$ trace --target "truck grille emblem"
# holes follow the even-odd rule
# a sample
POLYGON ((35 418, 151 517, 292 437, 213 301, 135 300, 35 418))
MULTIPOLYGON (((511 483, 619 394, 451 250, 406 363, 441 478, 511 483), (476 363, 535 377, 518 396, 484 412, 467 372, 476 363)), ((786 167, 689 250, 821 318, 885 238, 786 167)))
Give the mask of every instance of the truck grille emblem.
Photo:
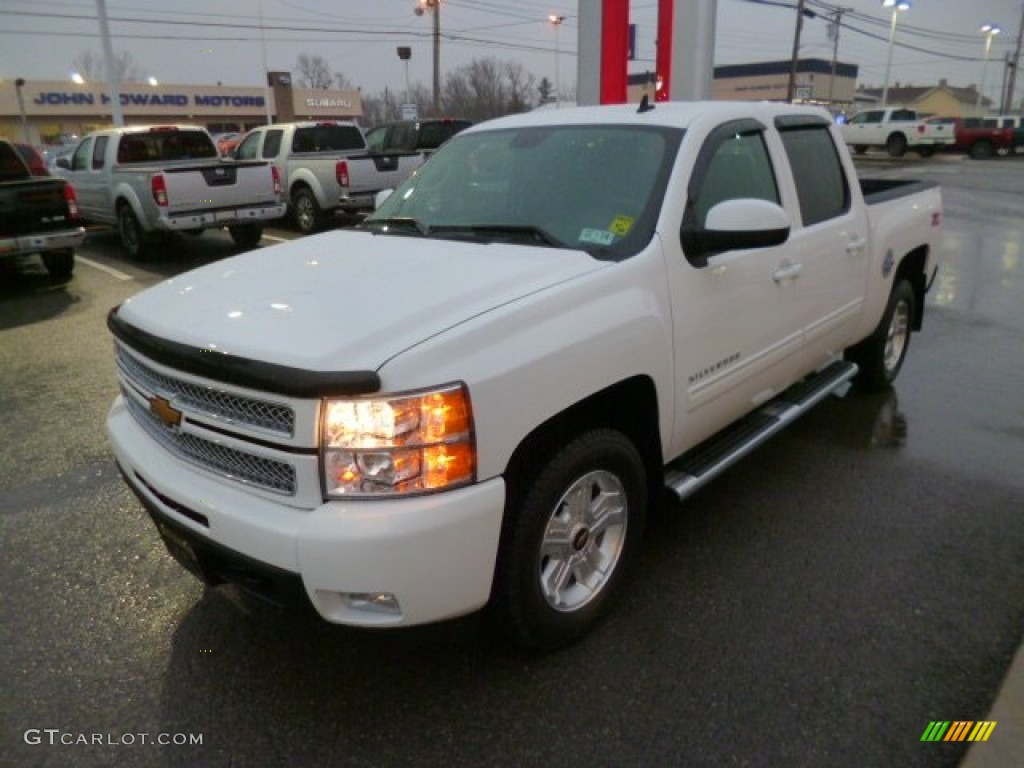
POLYGON ((180 427, 182 419, 182 412, 174 408, 167 399, 159 396, 154 396, 149 401, 150 411, 158 417, 162 423, 173 430, 180 427))

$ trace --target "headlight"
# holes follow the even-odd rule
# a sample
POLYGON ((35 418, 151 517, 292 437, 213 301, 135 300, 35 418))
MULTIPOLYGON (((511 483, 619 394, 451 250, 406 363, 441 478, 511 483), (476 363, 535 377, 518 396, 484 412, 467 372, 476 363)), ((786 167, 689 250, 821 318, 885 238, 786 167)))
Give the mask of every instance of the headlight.
POLYGON ((365 398, 326 399, 322 413, 322 467, 326 496, 331 497, 398 495, 444 490, 470 483, 475 479, 476 460, 470 401, 466 387, 458 384, 433 390, 365 398))

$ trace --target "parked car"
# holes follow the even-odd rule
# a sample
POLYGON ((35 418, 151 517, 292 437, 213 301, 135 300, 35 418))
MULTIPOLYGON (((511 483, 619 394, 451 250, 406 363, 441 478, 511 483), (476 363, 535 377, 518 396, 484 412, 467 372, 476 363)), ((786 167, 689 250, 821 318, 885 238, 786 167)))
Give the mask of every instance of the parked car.
POLYGON ((646 109, 625 105, 524 113, 473 126, 452 139, 358 227, 293 241, 198 269, 146 290, 109 313, 120 387, 106 422, 117 463, 174 557, 209 585, 230 582, 274 600, 301 600, 330 622, 382 629, 443 620, 490 605, 496 620, 524 645, 547 648, 577 640, 607 613, 640 546, 645 517, 667 491, 687 498, 852 379, 867 389, 889 388, 921 323, 941 244, 942 197, 936 185, 914 180, 861 180, 837 129, 824 109, 764 102, 669 102, 646 109))
POLYGON ((47 174, 33 174, 15 147, 10 142, 0 139, 0 259, 8 259, 39 254, 52 280, 62 282, 71 278, 74 267, 74 249, 84 241, 86 231, 80 217, 74 187, 62 178, 40 178, 47 174))
POLYGON ((413 172, 422 162, 422 155, 415 153, 380 155, 368 154, 366 140, 359 126, 349 121, 319 121, 313 122, 279 123, 254 129, 239 144, 232 156, 239 160, 261 159, 273 162, 280 171, 291 217, 296 227, 305 235, 322 227, 336 213, 362 214, 374 209, 376 193, 396 186, 413 172))
POLYGON ((369 130, 366 135, 367 148, 370 152, 384 154, 417 152, 430 154, 456 134, 473 124, 468 120, 452 118, 438 118, 415 121, 399 121, 380 124, 369 130))
POLYGON ((942 125, 952 127, 953 133, 953 142, 943 148, 949 150, 967 152, 971 158, 984 159, 997 154, 1007 154, 1012 150, 1014 142, 1013 129, 1000 127, 997 118, 967 117, 930 117, 926 122, 932 125, 942 125))
POLYGON ((231 154, 239 142, 241 141, 245 134, 240 132, 231 132, 227 133, 215 134, 213 137, 216 143, 218 150, 222 156, 227 156, 231 154))
POLYGON ((112 128, 91 133, 81 141, 71 158, 57 161, 63 175, 75 184, 82 213, 88 221, 117 226, 127 255, 143 259, 159 250, 163 235, 176 230, 197 233, 210 228, 227 228, 233 240, 241 247, 253 247, 261 240, 264 221, 282 216, 286 208, 281 198, 281 180, 276 167, 264 161, 228 162, 222 159, 210 134, 204 129, 190 124, 112 128))
POLYGON ((49 176, 51 175, 44 159, 40 152, 30 144, 14 142, 13 147, 28 167, 32 175, 37 176, 49 176))

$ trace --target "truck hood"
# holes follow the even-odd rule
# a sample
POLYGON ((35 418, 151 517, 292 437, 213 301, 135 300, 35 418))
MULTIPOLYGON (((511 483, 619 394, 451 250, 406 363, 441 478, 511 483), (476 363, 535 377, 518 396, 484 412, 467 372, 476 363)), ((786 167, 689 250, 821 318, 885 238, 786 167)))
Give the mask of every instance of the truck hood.
POLYGON ((331 232, 249 252, 179 275, 143 292, 121 305, 119 317, 134 327, 167 340, 250 359, 314 371, 378 370, 388 359, 418 343, 478 315, 555 284, 608 266, 580 251, 507 244, 483 244, 348 231, 331 232))

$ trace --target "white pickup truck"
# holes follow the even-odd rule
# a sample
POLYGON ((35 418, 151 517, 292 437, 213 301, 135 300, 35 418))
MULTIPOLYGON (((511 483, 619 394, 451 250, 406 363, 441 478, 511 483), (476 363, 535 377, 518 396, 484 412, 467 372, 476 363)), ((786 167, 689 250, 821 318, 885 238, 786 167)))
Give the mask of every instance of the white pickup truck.
POLYGON ((381 154, 368 154, 366 140, 360 128, 355 123, 338 121, 281 123, 254 129, 241 141, 232 154, 238 160, 264 159, 273 162, 282 175, 291 217, 296 227, 304 234, 312 233, 325 224, 330 216, 339 211, 354 214, 372 211, 376 194, 384 189, 393 188, 403 181, 423 162, 423 155, 416 152, 381 154))
POLYGON ((186 125, 163 125, 103 129, 86 135, 69 158, 58 159, 58 172, 75 186, 83 219, 89 222, 116 225, 124 248, 131 258, 146 259, 159 251, 166 233, 183 230, 194 234, 213 228, 227 228, 235 243, 244 248, 254 247, 262 238, 263 222, 284 215, 280 178, 276 168, 267 162, 233 163, 222 161, 211 135, 201 127, 186 125))
POLYGON ((861 110, 841 126, 841 133, 846 144, 852 147, 857 154, 864 154, 868 148, 884 148, 890 157, 902 157, 909 147, 923 157, 929 157, 937 150, 954 143, 952 128, 927 122, 915 110, 900 107, 861 110))
POLYGON ((869 388, 887 388, 900 370, 935 270, 942 220, 939 188, 918 182, 883 181, 861 185, 838 131, 823 110, 782 104, 710 102, 566 109, 512 116, 469 128, 447 143, 359 227, 252 252, 149 289, 109 313, 121 391, 109 412, 108 429, 117 463, 175 557, 208 583, 231 582, 272 599, 305 601, 328 621, 367 627, 409 626, 472 612, 487 604, 518 641, 550 648, 577 639, 605 613, 640 542, 646 513, 665 486, 685 498, 830 393, 842 393, 851 379, 869 388))

